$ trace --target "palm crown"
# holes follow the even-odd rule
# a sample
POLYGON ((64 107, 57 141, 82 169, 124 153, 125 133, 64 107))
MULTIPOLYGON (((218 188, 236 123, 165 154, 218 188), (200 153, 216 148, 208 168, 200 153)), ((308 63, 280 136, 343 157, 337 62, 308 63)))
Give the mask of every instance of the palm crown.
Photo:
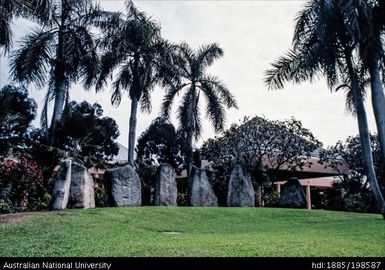
POLYGON ((200 136, 202 131, 201 126, 201 119, 199 105, 201 94, 206 98, 206 116, 212 123, 216 132, 223 131, 225 122, 225 107, 230 108, 238 108, 235 98, 220 80, 214 76, 206 74, 207 68, 217 59, 223 55, 223 50, 216 44, 201 46, 195 53, 186 43, 182 43, 178 48, 178 66, 180 79, 178 84, 168 88, 162 106, 162 114, 168 118, 170 114, 173 102, 176 96, 185 91, 182 98, 181 104, 177 111, 177 115, 181 129, 194 135, 196 139, 200 136))
POLYGON ((50 4, 50 0, 0 0, 0 53, 2 50, 4 54, 9 52, 13 42, 13 33, 11 27, 11 22, 14 17, 24 16, 29 18, 42 24, 47 23, 50 19, 51 15, 50 4))
POLYGON ((134 150, 136 135, 136 122, 137 106, 139 102, 143 112, 151 112, 151 93, 156 85, 165 86, 173 82, 176 78, 175 74, 173 46, 161 38, 159 24, 148 17, 145 13, 138 11, 131 1, 126 1, 127 15, 124 17, 121 13, 116 13, 107 20, 100 22, 99 26, 102 28, 105 34, 101 44, 103 51, 100 68, 98 75, 95 81, 96 91, 100 90, 107 84, 107 80, 112 77, 115 70, 118 70, 115 80, 113 80, 111 101, 113 105, 119 105, 124 91, 127 91, 131 101, 131 111, 129 131, 129 143, 128 159, 132 164, 134 157, 134 150))
MULTIPOLYGON (((48 84, 48 88, 44 110, 42 116, 42 126, 48 129, 47 116, 47 108, 49 101, 55 100, 54 113, 51 124, 51 129, 56 121, 60 121, 66 98, 68 101, 69 89, 72 83, 77 83, 81 78, 90 78, 95 77, 96 68, 98 61, 95 38, 91 30, 93 21, 104 13, 96 5, 92 4, 92 0, 58 0, 56 1, 50 1, 49 9, 51 12, 45 24, 38 27, 30 34, 25 37, 20 48, 13 53, 11 61, 11 72, 14 79, 22 83, 28 84, 32 83, 38 88, 43 88, 48 84)), ((90 81, 86 79, 83 81, 86 87, 90 86, 90 81)))

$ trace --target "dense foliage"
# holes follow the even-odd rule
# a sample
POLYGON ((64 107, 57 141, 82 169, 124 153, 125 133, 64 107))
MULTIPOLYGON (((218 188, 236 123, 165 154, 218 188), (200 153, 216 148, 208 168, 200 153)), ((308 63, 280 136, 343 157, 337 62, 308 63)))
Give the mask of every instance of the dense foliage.
POLYGON ((67 157, 71 157, 88 167, 97 166, 103 166, 105 161, 112 160, 113 156, 118 154, 119 148, 116 140, 119 135, 118 127, 115 120, 109 117, 103 116, 103 110, 101 106, 96 103, 92 105, 85 101, 78 103, 74 101, 68 103, 64 111, 62 121, 58 124, 56 137, 57 139, 57 146, 66 152, 67 157))
POLYGON ((0 91, 0 159, 10 155, 17 155, 17 152, 26 147, 26 134, 32 120, 35 118, 37 106, 36 102, 32 99, 28 97, 28 93, 26 89, 17 87, 10 85, 5 85, 0 91))
POLYGON ((41 187, 43 184, 43 175, 37 164, 37 163, 26 157, 23 157, 18 160, 7 159, 0 163, 0 213, 4 213, 18 211, 25 211, 28 209, 39 209, 46 206, 50 199, 48 194, 43 194, 42 198, 39 195, 41 187))
POLYGON ((178 174, 184 169, 185 153, 186 152, 185 145, 185 133, 181 131, 176 131, 175 127, 166 119, 158 117, 151 124, 141 135, 138 140, 136 166, 138 172, 142 180, 143 188, 142 196, 144 204, 152 204, 154 198, 155 180, 155 176, 158 166, 163 163, 168 163, 175 169, 178 174))
POLYGON ((138 140, 137 151, 137 159, 147 164, 156 165, 167 163, 178 170, 183 166, 184 160, 184 133, 180 131, 176 131, 175 127, 170 122, 163 118, 157 117, 151 124, 146 131, 142 133, 138 140))
MULTIPOLYGON (((331 147, 326 150, 321 152, 321 161, 327 161, 329 165, 338 170, 340 164, 345 163, 350 169, 350 173, 349 177, 345 177, 334 184, 334 188, 326 191, 325 208, 335 210, 366 212, 376 212, 376 203, 372 193, 370 191, 371 187, 365 172, 362 156, 362 152, 358 135, 354 137, 350 136, 343 142, 341 141, 337 142, 335 146, 331 147)), ((374 164, 380 187, 384 195, 385 192, 385 185, 384 162, 381 153, 381 151, 377 136, 371 136, 371 147, 373 150, 373 156, 374 164)))

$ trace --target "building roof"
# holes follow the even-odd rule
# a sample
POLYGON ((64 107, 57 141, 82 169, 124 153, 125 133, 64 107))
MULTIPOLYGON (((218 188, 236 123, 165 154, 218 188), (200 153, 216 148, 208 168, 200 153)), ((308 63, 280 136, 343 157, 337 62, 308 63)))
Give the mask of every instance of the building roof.
MULTIPOLYGON (((341 180, 339 177, 334 177, 336 176, 332 177, 324 177, 308 179, 300 179, 299 182, 300 182, 302 186, 312 186, 324 188, 331 188, 335 182, 337 182, 341 180)), ((282 185, 286 183, 288 181, 277 181, 279 182, 275 182, 275 184, 279 184, 282 185)))
MULTIPOLYGON (((327 163, 320 164, 320 159, 316 157, 311 157, 310 159, 306 160, 312 164, 309 166, 305 166, 301 169, 293 170, 289 169, 290 165, 284 165, 277 170, 274 169, 275 166, 273 165, 274 161, 272 158, 268 158, 264 157, 262 162, 265 169, 268 172, 274 171, 276 177, 281 180, 287 180, 292 177, 296 177, 300 179, 318 178, 319 179, 325 177, 330 177, 342 175, 347 175, 351 173, 346 163, 340 163, 335 169, 327 163)), ((210 170, 210 169, 214 163, 206 160, 202 160, 201 168, 210 170)), ((186 178, 187 176, 186 170, 183 170, 177 178, 186 178)))
POLYGON ((119 149, 119 151, 117 155, 113 157, 113 161, 121 163, 119 162, 127 162, 128 158, 128 151, 127 147, 123 146, 122 144, 118 143, 119 149))

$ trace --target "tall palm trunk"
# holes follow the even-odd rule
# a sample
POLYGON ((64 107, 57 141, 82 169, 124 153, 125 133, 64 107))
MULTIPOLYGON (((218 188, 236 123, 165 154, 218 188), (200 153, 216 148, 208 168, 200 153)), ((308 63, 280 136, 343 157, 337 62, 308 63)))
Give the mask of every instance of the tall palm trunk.
POLYGON ((66 82, 64 66, 63 61, 64 57, 63 50, 64 43, 63 38, 61 33, 62 31, 61 29, 59 32, 59 37, 57 49, 56 53, 56 57, 54 73, 55 87, 54 92, 55 90, 55 97, 54 108, 50 128, 49 141, 51 145, 56 145, 55 131, 57 127, 58 122, 60 122, 63 113, 64 105, 67 93, 67 82, 66 82))
POLYGON ((190 90, 191 92, 191 102, 190 107, 192 111, 191 112, 191 117, 192 117, 190 125, 188 128, 187 133, 187 139, 188 147, 186 155, 187 173, 187 178, 189 184, 191 180, 191 174, 193 162, 193 141, 195 129, 195 116, 196 110, 193 109, 196 108, 197 99, 196 98, 195 88, 195 84, 193 83, 190 90))
POLYGON ((378 137, 380 144, 380 148, 381 146, 383 160, 385 160, 385 98, 383 90, 377 58, 375 57, 369 70, 370 76, 372 95, 372 104, 378 133, 378 137))
POLYGON ((193 132, 192 130, 188 130, 187 135, 187 142, 188 146, 186 155, 187 173, 187 179, 189 183, 190 181, 192 168, 193 152, 193 132))
POLYGON ((377 179, 375 172, 372 153, 371 144, 366 112, 364 105, 363 100, 358 81, 357 74, 354 69, 350 54, 346 54, 346 58, 349 72, 349 75, 351 79, 353 95, 356 108, 357 118, 358 125, 359 129, 360 142, 362 150, 364 169, 367 177, 370 183, 372 192, 373 192, 377 205, 378 210, 380 211, 385 219, 385 202, 378 184, 377 179))
POLYGON ((128 147, 128 161, 133 167, 134 163, 134 152, 135 148, 136 132, 137 118, 137 114, 139 99, 135 96, 131 98, 131 110, 129 122, 129 126, 128 147))

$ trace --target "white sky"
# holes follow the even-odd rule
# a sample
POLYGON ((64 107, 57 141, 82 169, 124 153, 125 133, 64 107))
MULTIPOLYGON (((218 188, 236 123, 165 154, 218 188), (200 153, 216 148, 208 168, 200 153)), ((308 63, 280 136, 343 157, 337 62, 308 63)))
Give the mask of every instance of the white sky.
MULTIPOLYGON (((206 1, 138 0, 134 2, 138 8, 146 12, 161 23, 163 36, 173 42, 187 41, 194 49, 203 44, 217 42, 224 49, 225 55, 210 68, 209 72, 223 80, 236 97, 239 105, 239 110, 229 110, 227 114, 227 127, 245 116, 263 115, 272 120, 279 119, 287 119, 292 116, 301 121, 325 146, 332 145, 337 141, 358 133, 356 121, 345 109, 344 93, 331 93, 322 79, 314 83, 304 83, 300 85, 287 84, 284 90, 269 91, 263 82, 264 73, 277 58, 289 49, 294 27, 294 18, 305 2, 300 0, 250 1, 206 1)), ((117 108, 110 106, 110 94, 108 87, 103 93, 85 92, 80 85, 71 89, 71 98, 79 101, 86 100, 91 103, 96 102, 102 105, 106 115, 112 117, 117 121, 121 134, 117 141, 127 146, 128 123, 130 108, 129 98, 123 99, 121 105, 117 108)), ((137 135, 139 136, 159 113, 160 106, 164 92, 160 89, 156 89, 152 98, 153 110, 151 114, 138 113, 137 135)), ((107 10, 124 10, 123 0, 103 0, 100 5, 107 10)), ((0 87, 8 82, 7 60, 0 57, 0 87)), ((203 137, 198 143, 215 135, 209 121, 204 121, 203 137)), ((29 93, 38 103, 40 112, 43 102, 44 90, 34 90, 29 93)), ((16 39, 26 33, 25 23, 18 21, 14 26, 16 39)), ((368 114, 371 131, 375 131, 374 119, 370 104, 367 103, 368 114)), ((39 116, 33 124, 38 125, 39 116)), ((177 125, 175 118, 173 123, 177 125)))

